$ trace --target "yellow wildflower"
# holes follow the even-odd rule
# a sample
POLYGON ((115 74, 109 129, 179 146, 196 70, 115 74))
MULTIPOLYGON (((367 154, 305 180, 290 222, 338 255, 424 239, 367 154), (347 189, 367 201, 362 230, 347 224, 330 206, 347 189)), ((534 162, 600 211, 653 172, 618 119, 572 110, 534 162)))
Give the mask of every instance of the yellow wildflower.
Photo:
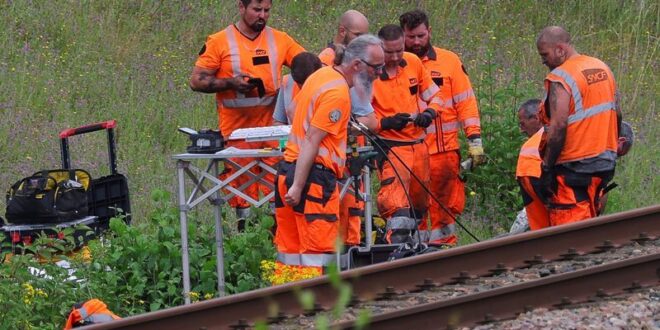
POLYGON ((199 301, 200 294, 197 292, 191 291, 189 294, 190 297, 192 302, 196 302, 199 301))

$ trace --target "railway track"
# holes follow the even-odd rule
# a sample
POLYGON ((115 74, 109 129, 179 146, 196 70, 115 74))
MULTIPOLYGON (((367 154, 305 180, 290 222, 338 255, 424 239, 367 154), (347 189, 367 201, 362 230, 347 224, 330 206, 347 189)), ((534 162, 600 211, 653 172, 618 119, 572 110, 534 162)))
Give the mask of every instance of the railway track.
MULTIPOLYGON (((479 323, 514 317, 518 313, 537 307, 556 307, 647 287, 657 286, 660 273, 660 256, 658 252, 660 229, 660 205, 605 216, 592 220, 488 241, 429 254, 351 270, 340 274, 341 279, 352 286, 355 308, 366 308, 372 311, 371 328, 401 328, 407 326, 416 326, 424 329, 475 325, 479 323), (513 272, 523 273, 530 269, 538 275, 516 283, 506 283, 471 292, 463 287, 464 294, 429 298, 424 292, 446 291, 450 286, 464 286, 477 279, 490 278, 513 272), (626 247, 636 252, 620 260, 596 261, 577 270, 541 272, 534 267, 556 263, 555 269, 561 269, 561 262, 584 259, 596 255, 595 260, 603 259, 605 254, 626 247), (421 292, 422 300, 408 299, 421 292), (382 308, 390 300, 395 308, 382 308), (398 303, 405 300, 414 302, 410 304, 398 303)), ((314 323, 290 322, 302 314, 322 313, 333 306, 338 294, 326 276, 306 281, 268 288, 130 317, 110 323, 92 326, 87 329, 245 329, 253 327, 257 322, 267 322, 274 328, 308 327, 314 323), (314 311, 303 310, 296 297, 300 289, 313 291, 316 303, 314 311)), ((333 328, 355 328, 355 320, 349 316, 334 320, 333 328)))

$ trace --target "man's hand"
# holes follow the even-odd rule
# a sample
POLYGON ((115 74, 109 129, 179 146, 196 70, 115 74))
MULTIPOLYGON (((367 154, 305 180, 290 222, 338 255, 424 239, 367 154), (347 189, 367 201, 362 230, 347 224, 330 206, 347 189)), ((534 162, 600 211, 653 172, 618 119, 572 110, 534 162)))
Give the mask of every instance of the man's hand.
POLYGON ((293 207, 299 204, 301 199, 302 188, 297 187, 295 186, 291 186, 291 187, 287 192, 284 197, 286 203, 291 206, 293 207))
POLYGON ((558 184, 555 172, 553 168, 546 165, 542 163, 541 168, 540 187, 542 196, 540 196, 544 201, 547 204, 550 198, 556 194, 558 184))
POLYGON ((468 153, 473 162, 473 166, 477 166, 485 163, 486 159, 483 147, 481 138, 473 138, 468 140, 468 153))
POLYGON ((381 130, 395 130, 399 131, 403 129, 407 124, 410 120, 410 114, 406 113, 398 113, 393 116, 386 117, 381 119, 381 130))
POLYGON ((246 93, 250 91, 256 87, 256 86, 247 82, 248 77, 250 76, 240 75, 235 77, 227 79, 227 82, 230 88, 240 93, 246 93))
POLYGON ((427 128, 432 122, 436 117, 436 113, 433 109, 429 108, 423 112, 417 115, 417 116, 414 121, 414 124, 419 127, 423 128, 427 128))

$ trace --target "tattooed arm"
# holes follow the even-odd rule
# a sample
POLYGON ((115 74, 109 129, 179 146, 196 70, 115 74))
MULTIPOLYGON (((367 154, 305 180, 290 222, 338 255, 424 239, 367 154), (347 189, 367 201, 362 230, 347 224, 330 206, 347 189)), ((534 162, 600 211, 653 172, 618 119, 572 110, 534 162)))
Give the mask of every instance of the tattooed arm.
POLYGON ((547 129, 547 145, 543 161, 546 166, 553 167, 564 146, 566 137, 566 131, 567 127, 570 102, 570 95, 560 83, 553 82, 550 86, 550 91, 548 96, 548 100, 550 116, 550 124, 547 129))
POLYGON ((246 76, 241 76, 230 78, 217 78, 216 74, 218 70, 207 69, 196 66, 193 69, 190 79, 190 88, 194 91, 206 93, 210 93, 221 92, 227 90, 235 90, 242 93, 245 93, 256 87, 254 85, 247 83, 246 76))

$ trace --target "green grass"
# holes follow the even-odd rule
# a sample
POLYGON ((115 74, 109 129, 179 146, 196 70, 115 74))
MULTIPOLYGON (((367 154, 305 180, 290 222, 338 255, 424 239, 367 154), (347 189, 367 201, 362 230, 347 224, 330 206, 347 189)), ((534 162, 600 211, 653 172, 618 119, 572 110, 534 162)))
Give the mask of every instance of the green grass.
MULTIPOLYGON (((155 207, 149 197, 154 188, 175 192, 175 165, 170 156, 184 151, 188 139, 176 127, 211 128, 217 125, 213 96, 191 92, 187 83, 191 69, 206 36, 236 21, 236 1, 61 1, 5 1, 0 4, 0 99, 0 151, 0 189, 5 189, 16 180, 40 169, 60 167, 58 132, 65 128, 111 119, 118 120, 118 154, 120 171, 129 177, 135 222, 141 220, 155 207)), ((487 125, 514 125, 512 112, 524 99, 541 96, 543 78, 547 71, 536 53, 534 41, 539 30, 549 24, 563 24, 572 34, 579 51, 602 59, 612 67, 622 94, 624 115, 635 127, 638 139, 632 152, 619 163, 616 180, 621 186, 611 193, 608 213, 656 204, 660 196, 659 185, 656 179, 660 148, 656 108, 660 9, 656 1, 581 1, 577 2, 489 1, 313 1, 277 0, 274 5, 269 25, 286 31, 312 52, 320 51, 335 31, 336 17, 349 7, 363 11, 371 19, 373 33, 385 23, 396 23, 399 13, 419 6, 430 13, 434 44, 453 50, 461 55, 479 98, 486 143, 486 151, 506 158, 491 161, 489 175, 498 174, 494 182, 473 181, 469 188, 481 197, 480 202, 469 203, 465 218, 467 224, 485 228, 482 237, 502 232, 515 209, 503 209, 485 194, 504 194, 515 200, 513 188, 513 168, 505 150, 515 156, 522 138, 513 130, 498 134, 487 125)), ((75 165, 88 170, 96 177, 107 174, 105 139, 99 134, 72 138, 72 153, 75 165)))

